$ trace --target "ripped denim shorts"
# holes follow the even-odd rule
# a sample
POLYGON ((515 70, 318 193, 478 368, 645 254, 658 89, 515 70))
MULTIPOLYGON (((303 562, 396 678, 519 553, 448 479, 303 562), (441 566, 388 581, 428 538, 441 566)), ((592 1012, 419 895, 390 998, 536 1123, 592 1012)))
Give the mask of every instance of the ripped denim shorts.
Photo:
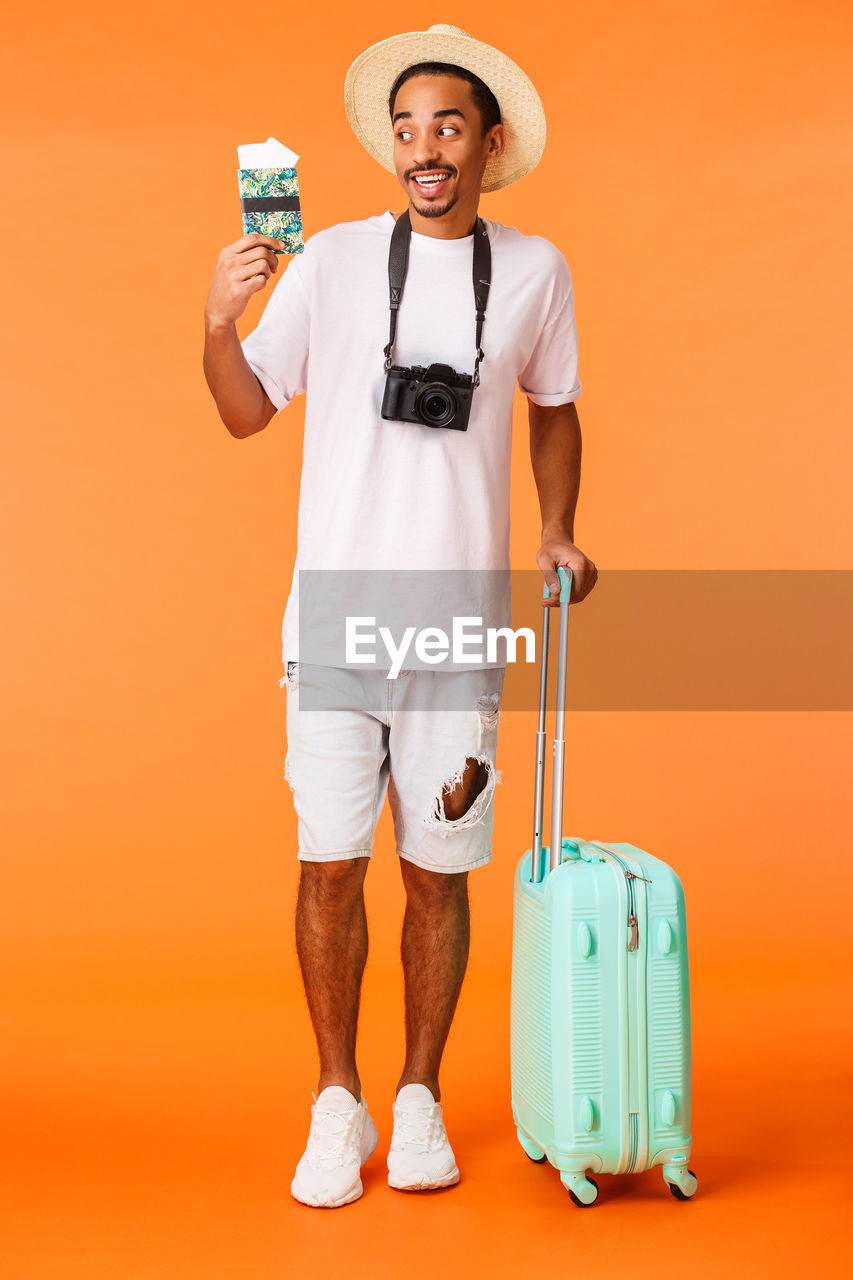
POLYGON ((492 861, 493 797, 500 775, 496 768, 496 747, 505 668, 481 668, 469 671, 403 670, 394 680, 377 670, 324 667, 289 661, 279 683, 287 689, 287 752, 283 774, 292 791, 298 822, 298 859, 305 861, 330 861, 371 856, 375 830, 387 794, 392 813, 398 855, 423 868, 445 873, 466 871, 492 861), (455 789, 472 759, 478 763, 473 799, 462 815, 451 818, 445 813, 445 798, 455 789))

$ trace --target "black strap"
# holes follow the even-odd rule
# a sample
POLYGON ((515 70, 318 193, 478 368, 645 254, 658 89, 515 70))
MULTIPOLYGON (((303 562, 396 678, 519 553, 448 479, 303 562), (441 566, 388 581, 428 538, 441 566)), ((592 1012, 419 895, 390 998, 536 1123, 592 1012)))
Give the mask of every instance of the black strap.
MULTIPOLYGON (((397 218, 391 238, 388 263, 390 311, 390 335, 388 344, 384 349, 386 371, 392 367, 392 352, 396 335, 397 313, 400 307, 404 283, 407 275, 411 232, 410 216, 407 210, 397 218)), ((488 232, 483 219, 478 217, 474 232, 472 273, 476 313, 476 355, 473 378, 473 387, 479 385, 479 364, 486 357, 481 345, 483 327, 491 280, 491 253, 488 232)))
POLYGON ((389 342, 385 349, 385 366, 388 370, 392 365, 391 354, 396 334, 397 312, 400 306, 403 287, 407 275, 411 228, 408 209, 396 220, 390 243, 388 265, 390 304, 390 333, 389 342))

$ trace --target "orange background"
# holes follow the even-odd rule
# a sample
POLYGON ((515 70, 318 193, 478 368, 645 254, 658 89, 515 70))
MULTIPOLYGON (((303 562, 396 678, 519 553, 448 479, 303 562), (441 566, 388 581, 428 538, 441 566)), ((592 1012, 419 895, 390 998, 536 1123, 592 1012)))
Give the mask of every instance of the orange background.
MULTIPOLYGON (((363 993, 359 1067, 381 1135, 360 1202, 326 1215, 292 1202, 288 1188, 306 1133, 317 1062, 293 944, 296 821, 282 773, 285 745, 279 635, 294 555, 303 401, 241 442, 224 429, 202 376, 203 306, 218 249, 240 236, 235 147, 274 134, 299 152, 306 231, 402 206, 400 186, 361 150, 343 114, 343 75, 363 47, 398 31, 450 20, 511 54, 539 86, 550 125, 544 160, 526 180, 483 199, 482 214, 556 241, 573 269, 580 348, 583 474, 575 537, 605 575, 609 568, 850 568, 850 8, 841 2, 546 5, 251 7, 152 2, 126 10, 111 4, 19 6, 3 41, 6 477, 3 782, 6 845, 2 907, 4 1162, 0 1238, 6 1280, 399 1275, 524 1275, 534 1268, 623 1277, 676 1268, 687 1276, 841 1274, 850 1145, 850 715, 846 713, 576 713, 568 726, 566 831, 645 846, 677 867, 687 894, 692 989, 695 1201, 677 1203, 659 1173, 600 1178, 601 1200, 589 1214, 573 1207, 554 1170, 530 1166, 516 1144, 509 1109, 508 1014, 512 870, 529 841, 534 713, 510 712, 501 735, 495 862, 471 876, 472 958, 442 1070, 445 1115, 464 1181, 428 1198, 392 1193, 383 1179, 393 1093, 402 1054, 402 990, 398 951, 403 896, 385 810, 367 883, 371 946, 363 993)), ((519 396, 513 487, 513 565, 534 567, 539 517, 519 396)), ((241 337, 257 324, 267 292, 242 317, 241 337)))

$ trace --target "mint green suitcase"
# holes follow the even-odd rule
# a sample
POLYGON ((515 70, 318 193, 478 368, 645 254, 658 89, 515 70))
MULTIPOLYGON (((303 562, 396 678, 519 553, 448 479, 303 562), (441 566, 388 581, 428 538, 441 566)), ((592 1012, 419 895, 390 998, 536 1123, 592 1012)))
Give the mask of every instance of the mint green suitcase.
POLYGON ((687 1167, 691 1149, 691 1047, 688 957, 684 894, 679 878, 667 863, 632 845, 562 837, 565 682, 571 572, 560 568, 560 632, 553 765, 550 846, 542 847, 544 782, 546 693, 550 608, 543 607, 539 714, 535 784, 533 842, 515 872, 511 1009, 511 1067, 512 1113, 521 1147, 532 1160, 555 1165, 574 1203, 585 1208, 597 1200, 599 1187, 590 1174, 639 1172, 661 1164, 663 1177, 676 1199, 687 1200, 696 1192, 697 1176, 687 1167))

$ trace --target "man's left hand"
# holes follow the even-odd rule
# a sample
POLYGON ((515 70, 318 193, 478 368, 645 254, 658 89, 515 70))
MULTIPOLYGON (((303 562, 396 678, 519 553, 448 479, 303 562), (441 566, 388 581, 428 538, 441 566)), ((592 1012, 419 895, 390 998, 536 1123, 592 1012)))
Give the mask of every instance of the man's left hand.
POLYGON ((570 597, 570 603, 579 603, 592 591, 597 580, 598 571, 594 563, 569 539, 552 537, 544 540, 537 554, 537 563, 551 592, 551 597, 543 600, 543 606, 548 607, 559 606, 559 579, 556 571, 557 565, 572 570, 572 583, 570 597))

